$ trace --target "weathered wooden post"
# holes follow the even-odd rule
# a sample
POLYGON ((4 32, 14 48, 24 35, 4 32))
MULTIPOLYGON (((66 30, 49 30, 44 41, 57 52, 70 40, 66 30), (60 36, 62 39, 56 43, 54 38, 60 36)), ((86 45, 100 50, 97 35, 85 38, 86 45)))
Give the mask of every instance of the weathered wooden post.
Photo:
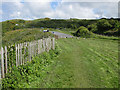
POLYGON ((5 45, 5 73, 7 73, 7 47, 5 45))
POLYGON ((31 42, 29 42, 29 61, 31 61, 31 42))
POLYGON ((45 47, 46 47, 45 43, 45 39, 43 39, 43 53, 45 51, 45 47))
POLYGON ((43 51, 43 39, 41 39, 40 42, 40 53, 44 52, 43 51))
POLYGON ((54 51, 55 47, 55 38, 52 38, 52 48, 54 51))
POLYGON ((1 49, 1 77, 4 78, 5 77, 4 72, 4 51, 2 46, 1 49))
POLYGON ((17 45, 15 45, 16 50, 16 66, 18 66, 18 59, 17 58, 18 58, 17 54, 18 56, 17 50, 17 48, 18 50, 17 45))
POLYGON ((20 56, 19 54, 20 58, 20 65, 22 65, 22 46, 20 42, 20 56))
POLYGON ((19 56, 19 51, 20 47, 18 43, 18 50, 17 57, 18 55, 17 61, 17 65, 21 64, 20 63, 19 56))

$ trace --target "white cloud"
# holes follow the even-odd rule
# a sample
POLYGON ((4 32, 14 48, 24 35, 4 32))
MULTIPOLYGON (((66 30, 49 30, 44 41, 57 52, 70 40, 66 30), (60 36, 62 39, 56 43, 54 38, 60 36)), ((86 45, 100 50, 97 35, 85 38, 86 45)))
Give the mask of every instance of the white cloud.
MULTIPOLYGON (((119 2, 119 0, 62 0, 62 2, 119 2)), ((60 0, 24 0, 24 2, 47 2, 58 1, 60 0)), ((21 0, 2 0, 2 2, 19 2, 23 0, 21 0)))
POLYGON ((98 18, 100 16, 100 12, 101 10, 106 11, 106 14, 103 14, 104 17, 117 16, 117 3, 85 3, 79 2, 81 3, 77 2, 78 3, 63 2, 59 3, 55 10, 51 8, 51 6, 50 2, 31 2, 21 3, 20 0, 17 1, 13 3, 9 3, 8 2, 7 6, 2 6, 5 7, 12 8, 7 12, 3 15, 9 16, 7 17, 12 18, 17 18, 30 19, 34 19, 47 17, 54 18, 62 18, 66 19, 71 18, 98 18), (96 9, 98 9, 98 11, 93 11, 96 9), (11 5, 9 6, 8 4, 9 4, 11 5))
POLYGON ((0 15, 4 14, 3 13, 3 12, 0 8, 0 15))

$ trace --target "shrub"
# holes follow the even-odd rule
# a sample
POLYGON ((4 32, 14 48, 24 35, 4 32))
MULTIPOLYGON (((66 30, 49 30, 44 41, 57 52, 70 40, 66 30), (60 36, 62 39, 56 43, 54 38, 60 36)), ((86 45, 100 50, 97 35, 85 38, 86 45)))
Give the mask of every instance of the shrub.
POLYGON ((86 27, 82 26, 78 28, 75 34, 77 37, 81 37, 79 36, 84 37, 91 37, 89 36, 93 33, 89 31, 86 27))

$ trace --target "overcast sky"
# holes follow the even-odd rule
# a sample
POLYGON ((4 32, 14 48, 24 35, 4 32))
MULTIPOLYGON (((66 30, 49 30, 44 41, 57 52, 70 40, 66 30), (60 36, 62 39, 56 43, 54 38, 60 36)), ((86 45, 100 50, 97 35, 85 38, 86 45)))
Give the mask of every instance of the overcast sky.
POLYGON ((90 0, 85 2, 81 2, 72 0, 70 1, 60 0, 52 1, 54 0, 48 1, 48 0, 43 2, 43 1, 36 0, 38 1, 32 0, 27 1, 23 0, 3 0, 1 6, 0 4, 1 8, 0 11, 0 15, 2 15, 2 17, 0 17, 0 21, 8 20, 13 19, 22 19, 29 20, 34 19, 43 18, 47 17, 55 19, 67 19, 71 18, 88 19, 94 19, 102 17, 110 18, 111 17, 118 17, 118 1, 116 0, 112 1, 114 0, 103 0, 107 2, 100 1, 102 2, 98 2, 98 0, 97 0, 93 2, 90 0))

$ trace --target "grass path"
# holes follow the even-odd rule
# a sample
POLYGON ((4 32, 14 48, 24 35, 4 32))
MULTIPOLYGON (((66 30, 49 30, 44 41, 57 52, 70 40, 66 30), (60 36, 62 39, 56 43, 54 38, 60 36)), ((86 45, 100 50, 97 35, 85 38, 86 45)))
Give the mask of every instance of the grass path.
POLYGON ((55 62, 56 61, 50 68, 49 66, 49 73, 44 79, 42 82, 42 84, 38 86, 32 86, 30 87, 34 87, 55 88, 91 88, 89 87, 96 88, 106 88, 104 87, 111 88, 118 87, 118 60, 117 62, 118 56, 118 45, 117 41, 107 40, 97 39, 93 40, 95 39, 73 39, 67 38, 69 39, 61 39, 57 40, 57 44, 58 44, 62 51, 59 57, 55 58, 55 62))

